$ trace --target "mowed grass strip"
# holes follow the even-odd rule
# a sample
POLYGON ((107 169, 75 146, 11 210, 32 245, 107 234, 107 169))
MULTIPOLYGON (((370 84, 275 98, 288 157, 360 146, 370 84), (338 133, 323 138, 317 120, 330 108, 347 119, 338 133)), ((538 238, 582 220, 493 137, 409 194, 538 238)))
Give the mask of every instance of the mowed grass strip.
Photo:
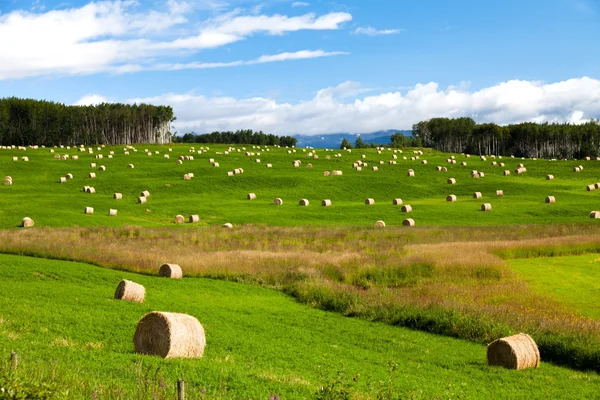
POLYGON ((598 375, 561 368, 542 362, 540 369, 516 371, 486 366, 484 346, 463 341, 349 318, 305 307, 279 292, 240 284, 204 279, 171 280, 103 269, 85 264, 0 255, 0 351, 6 355, 15 350, 22 357, 16 374, 23 379, 52 380, 65 398, 170 398, 174 396, 177 378, 185 378, 188 397, 261 399, 277 393, 282 398, 314 398, 323 387, 348 388, 352 398, 481 398, 594 398, 600 381, 598 375), (197 317, 205 328, 208 342, 204 358, 195 360, 164 359, 133 354, 132 337, 137 321, 147 312, 156 310, 186 313, 197 317), (124 278, 143 284, 147 290, 146 301, 142 304, 113 300, 114 288, 124 278))
POLYGON ((535 291, 541 295, 548 296, 561 303, 569 306, 577 312, 594 319, 600 319, 600 306, 598 302, 600 295, 600 254, 586 254, 585 255, 554 257, 509 260, 511 267, 519 273, 522 278, 526 280, 535 291))
POLYGON ((270 147, 266 150, 245 146, 255 156, 246 156, 245 151, 223 154, 229 146, 208 144, 209 150, 198 155, 201 144, 164 146, 142 145, 125 155, 122 146, 110 146, 90 154, 72 149, 57 149, 51 154, 48 149, 0 150, 0 173, 13 178, 12 186, 0 185, 0 228, 16 228, 24 216, 33 217, 37 227, 100 226, 170 226, 176 215, 200 215, 200 225, 245 224, 249 223, 288 226, 313 224, 371 226, 378 220, 384 220, 387 226, 400 225, 406 217, 391 202, 396 197, 413 206, 412 216, 417 226, 444 225, 536 224, 558 222, 599 223, 589 219, 589 213, 597 208, 600 190, 586 192, 586 186, 597 182, 600 170, 600 161, 566 161, 502 159, 506 167, 492 166, 490 161, 456 154, 457 165, 447 163, 450 154, 427 150, 418 160, 410 161, 414 154, 410 148, 401 153, 385 150, 379 155, 375 149, 355 149, 350 153, 337 149, 317 149, 318 160, 308 156, 309 150, 297 149, 295 153, 288 154, 289 149, 270 147), (514 170, 520 162, 526 165, 527 173, 503 176, 504 169, 514 170), (145 204, 138 204, 137 199, 142 190, 149 190, 152 195, 145 204), (53 158, 56 153, 79 155, 79 160, 53 158), (351 166, 358 159, 369 165, 359 172, 351 166), (324 176, 324 171, 343 170, 343 176, 324 176), (176 165, 177 157, 193 155, 194 159, 176 165), (83 185, 94 186, 96 194, 82 193, 83 185), (491 203, 492 212, 480 212, 481 203, 491 203), (471 170, 485 172, 482 179, 471 178, 471 170), (227 176, 227 171, 243 168, 244 174, 227 176), (556 204, 544 204, 545 196, 556 196, 556 204), (323 199, 331 199, 333 207, 318 207, 323 199), (305 198, 311 202, 309 207, 298 207, 299 200, 305 198), (94 207, 95 215, 83 215, 84 207, 94 207), (106 172, 89 166, 92 162, 106 166, 106 172), (366 207, 363 200, 368 197, 376 200, 373 206, 366 207), (58 178, 73 173, 73 178, 61 184, 58 178), (457 202, 445 202, 448 194, 456 194, 457 202), (246 195, 256 192, 257 200, 247 202, 246 195), (108 217, 110 208, 119 210, 117 217, 108 217), (573 173, 573 167, 584 164, 583 172, 573 173), (283 198, 283 206, 273 205, 274 198, 283 198), (113 200, 113 193, 123 193, 123 200, 113 200), (299 168, 294 168, 291 163, 297 159, 303 161, 299 168), (182 176, 193 172, 194 178, 186 182, 182 176), (482 192, 482 199, 472 199, 473 192, 482 192), (457 179, 456 185, 447 185, 449 176, 457 179), (208 162, 212 158, 221 165, 217 169, 208 162), (437 165, 446 167, 448 172, 436 172, 437 165), (161 153, 148 157, 144 149, 161 153), (93 157, 99 152, 105 156, 101 161, 93 157), (387 164, 395 154, 397 165, 387 164), (415 177, 406 176, 409 169, 415 170, 415 177), (496 197, 496 190, 503 190, 504 197, 496 197), (555 180, 546 181, 547 174, 555 175, 555 180), (111 150, 115 153, 111 160, 106 157, 111 150), (12 156, 19 156, 19 161, 13 163, 12 156), (96 178, 88 178, 90 172, 96 173, 96 178), (25 154, 31 161, 20 161, 25 154), (135 165, 134 170, 126 167, 131 163, 135 165), (379 171, 372 171, 371 166, 377 166, 379 171), (197 153, 188 151, 193 145, 197 153), (468 166, 459 165, 464 159, 468 166), (420 163, 427 158, 428 164, 420 163))

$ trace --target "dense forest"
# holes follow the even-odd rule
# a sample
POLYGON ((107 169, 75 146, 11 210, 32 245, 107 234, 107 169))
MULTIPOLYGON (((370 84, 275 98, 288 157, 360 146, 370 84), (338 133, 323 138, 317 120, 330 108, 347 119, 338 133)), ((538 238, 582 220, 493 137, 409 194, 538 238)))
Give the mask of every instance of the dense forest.
POLYGON ((502 126, 491 123, 477 124, 471 118, 459 118, 455 119, 441 118, 435 118, 427 121, 423 121, 413 125, 413 139, 419 145, 430 147, 443 151, 459 153, 506 155, 546 158, 582 158, 586 156, 599 157, 600 135, 600 124, 595 120, 579 125, 563 123, 545 123, 541 124, 528 122, 524 123, 502 126))
POLYGON ((174 119, 172 107, 167 106, 156 106, 144 104, 102 104, 94 106, 70 106, 59 103, 18 98, 0 98, 0 145, 55 145, 96 144, 169 143, 171 139, 170 124, 174 119))
POLYGON ((239 144, 268 145, 295 146, 297 141, 295 137, 285 136, 280 137, 272 134, 266 134, 261 131, 257 132, 249 130, 239 130, 235 132, 228 131, 226 132, 214 132, 206 134, 199 134, 187 133, 180 137, 176 136, 172 138, 174 142, 185 143, 201 143, 224 144, 239 144))

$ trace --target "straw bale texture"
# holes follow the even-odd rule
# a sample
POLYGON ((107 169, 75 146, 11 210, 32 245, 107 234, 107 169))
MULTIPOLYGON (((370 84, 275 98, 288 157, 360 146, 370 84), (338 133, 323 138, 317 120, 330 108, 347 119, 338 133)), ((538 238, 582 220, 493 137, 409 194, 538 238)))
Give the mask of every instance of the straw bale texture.
POLYGON ((473 194, 473 198, 477 199, 482 197, 482 196, 481 192, 474 192, 473 194))
POLYGON ((555 203, 556 201, 554 196, 547 196, 545 200, 545 202, 549 204, 551 203, 555 203))
POLYGON ((177 224, 183 224, 185 221, 185 219, 183 215, 176 215, 174 222, 177 224))
POLYGON ((281 205, 283 204, 283 200, 280 198, 275 198, 273 204, 276 205, 281 205))
POLYGON ((28 217, 24 217, 22 221, 22 227, 33 227, 34 225, 34 221, 30 218, 28 217))
POLYGON ((397 198, 393 199, 393 205, 402 205, 403 202, 401 198, 397 198))
POLYGON ((403 212, 407 213, 412 212, 412 208, 411 205, 404 205, 403 207, 402 205, 401 212, 403 212))
POLYGON ((118 300, 124 300, 134 302, 143 303, 145 296, 145 290, 144 286, 134 282, 127 280, 121 280, 116 289, 115 293, 114 298, 118 300))
POLYGON ((309 206, 309 200, 307 199, 302 199, 299 201, 299 205, 302 206, 309 206))
POLYGON ((257 197, 255 193, 248 193, 247 198, 249 200, 255 200, 257 197))
POLYGON ((368 205, 373 205, 375 204, 375 200, 372 198, 369 198, 365 199, 365 204, 368 205))
POLYGON ((221 227, 228 229, 232 229, 233 227, 234 226, 230 223, 226 223, 221 227))
POLYGON ((487 359, 489 365, 500 366, 507 368, 520 370, 528 368, 535 368, 539 367, 540 359, 540 354, 537 346, 534 340, 527 334, 520 333, 509 337, 500 338, 488 345, 487 350, 487 359))
POLYGON ((446 201, 449 202, 456 202, 457 200, 457 196, 452 194, 446 197, 446 201))
POLYGON ((200 219, 199 215, 190 215, 189 220, 190 223, 197 223, 201 220, 200 219))
POLYGON ((332 205, 332 204, 331 200, 327 199, 326 199, 322 201, 321 205, 327 207, 332 205))
POLYGON ((114 193, 114 199, 121 200, 123 196, 122 195, 121 193, 114 193))
POLYGON ((185 314, 162 312, 152 312, 145 315, 138 323, 133 340, 136 353, 159 356, 163 358, 202 358, 206 344, 206 340, 204 330, 200 323, 195 317, 185 314))
POLYGON ((386 225, 384 221, 380 220, 376 222, 375 225, 376 228, 384 228, 386 225))
POLYGON ((491 211, 492 209, 492 207, 490 203, 483 203, 481 207, 481 211, 491 211))
POLYGON ((168 277, 174 279, 181 279, 183 275, 182 270, 180 266, 176 264, 171 264, 167 263, 162 265, 161 266, 159 270, 159 276, 164 277, 168 277))
POLYGON ((403 226, 415 226, 415 221, 411 218, 407 218, 409 219, 405 219, 402 223, 403 226))

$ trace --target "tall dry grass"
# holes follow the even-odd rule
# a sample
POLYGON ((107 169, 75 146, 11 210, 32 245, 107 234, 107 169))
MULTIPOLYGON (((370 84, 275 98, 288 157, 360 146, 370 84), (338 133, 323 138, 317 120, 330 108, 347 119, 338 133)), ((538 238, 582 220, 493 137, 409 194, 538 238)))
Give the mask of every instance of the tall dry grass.
POLYGON ((542 356, 579 367, 600 369, 600 322, 579 315, 548 298, 533 293, 526 283, 516 278, 502 257, 550 255, 600 251, 600 233, 591 225, 520 226, 518 227, 386 229, 246 226, 231 230, 212 228, 79 228, 0 231, 0 252, 87 262, 101 266, 155 275, 162 263, 176 263, 182 266, 185 275, 232 280, 278 288, 313 306, 346 314, 489 343, 498 336, 520 331, 531 333, 541 345, 542 356), (565 354, 565 344, 572 355, 565 354))

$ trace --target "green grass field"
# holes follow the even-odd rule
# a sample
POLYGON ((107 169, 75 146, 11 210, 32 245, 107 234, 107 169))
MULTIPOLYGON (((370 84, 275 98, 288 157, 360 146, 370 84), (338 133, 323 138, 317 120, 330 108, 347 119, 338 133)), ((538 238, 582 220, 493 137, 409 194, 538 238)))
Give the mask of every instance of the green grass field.
POLYGON ((296 149, 296 153, 288 154, 289 149, 271 148, 267 151, 245 147, 257 155, 247 157, 244 151, 223 154, 227 147, 214 145, 204 154, 189 153, 189 145, 141 146, 124 156, 124 147, 106 147, 92 155, 75 149, 57 149, 53 155, 48 149, 0 150, 0 172, 13 178, 13 186, 0 186, 0 228, 17 227, 24 216, 32 217, 38 226, 151 226, 172 224, 176 215, 200 214, 201 224, 220 224, 227 222, 238 224, 299 225, 372 225, 381 218, 389 225, 400 225, 407 216, 391 203, 396 197, 413 206, 411 216, 418 225, 455 225, 530 224, 560 222, 589 222, 589 213, 597 208, 600 191, 586 192, 586 185, 596 183, 600 170, 600 162, 503 159, 494 161, 507 163, 505 167, 492 166, 493 159, 483 160, 456 155, 457 165, 447 163, 448 154, 426 151, 419 160, 411 161, 412 149, 398 155, 397 165, 389 165, 394 152, 385 150, 379 155, 375 149, 354 150, 350 152, 317 150, 318 159, 307 157, 310 150, 296 149), (151 194, 147 204, 136 204, 141 190, 149 190, 151 194), (80 156, 78 161, 54 159, 56 153, 80 156), (182 155, 193 155, 195 159, 177 166, 176 159, 182 155), (351 165, 359 159, 369 165, 358 173, 351 165), (525 164, 527 172, 518 176, 513 173, 519 162, 525 164), (343 170, 343 176, 323 176, 324 171, 343 170), (243 167, 244 174, 228 177, 226 172, 243 167), (484 172, 485 178, 475 179, 470 176, 473 169, 484 172), (72 172, 74 178, 61 185, 58 178, 72 172), (97 194, 87 194, 82 191, 84 185, 94 186, 97 194), (492 204, 493 212, 480 212, 483 202, 492 204), (556 196, 557 204, 544 204, 547 195, 556 196), (333 207, 320 207, 322 199, 332 199, 333 207), (94 207, 94 216, 82 214, 85 206, 94 207), (459 196, 456 203, 445 202, 449 193, 459 196), (302 197, 310 200, 310 207, 297 206, 302 197), (90 168, 91 162, 106 166, 106 171, 90 168), (272 204, 275 197, 281 197, 285 203, 280 207, 272 204), (368 197, 375 198, 376 204, 368 207, 363 201, 368 197), (245 200, 249 191, 257 194, 257 201, 245 200), (118 210, 118 217, 107 217, 110 207, 118 210), (184 181, 183 175, 190 172, 196 175, 191 181, 184 181), (292 163, 296 158, 302 161, 301 168, 293 168, 292 163), (218 169, 208 164, 211 157, 221 165, 218 169), (482 199, 471 198, 475 190, 484 194, 482 199), (583 172, 573 173, 572 168, 584 164, 583 172), (113 200, 114 192, 123 193, 123 200, 113 200), (454 186, 446 183, 450 176, 458 180, 454 186), (437 165, 448 168, 448 172, 436 172, 437 165), (415 170, 416 177, 407 177, 408 168, 415 170), (496 198, 496 190, 504 190, 504 197, 496 198), (545 181, 546 174, 553 174, 556 180, 545 181), (160 153, 148 157, 143 149, 160 153), (19 161, 21 156, 29 156, 30 162, 19 161), (503 176, 504 169, 511 170, 512 176, 503 176), (97 178, 88 178, 88 172, 96 172, 97 178), (115 152, 114 158, 108 159, 109 150, 115 152), (104 159, 95 159, 95 154, 103 154, 104 159), (135 164, 135 169, 126 169, 129 163, 135 164), (378 166, 379 172, 372 171, 371 166, 378 166), (464 160, 469 165, 460 167, 464 160), (269 162, 274 168, 265 168, 269 162), (305 168, 311 162, 314 168, 305 168))
POLYGON ((463 341, 345 317, 309 308, 276 291, 240 284, 204 279, 185 279, 178 281, 109 270, 84 264, 2 255, 0 259, 0 349, 5 356, 14 350, 22 357, 16 375, 26 380, 30 376, 53 377, 57 387, 71 398, 119 398, 173 398, 177 379, 185 378, 190 398, 200 398, 205 387, 203 398, 268 398, 269 394, 278 394, 283 398, 314 398, 321 389, 339 380, 336 389, 343 391, 348 387, 352 398, 413 398, 418 399, 445 398, 592 398, 596 396, 600 381, 598 374, 579 372, 543 363, 539 369, 518 372, 486 366, 484 346, 463 341), (180 360, 136 355, 133 350, 132 338, 136 323, 145 313, 155 310, 187 313, 197 317, 205 328, 208 342, 204 357, 199 360, 180 360), (124 277, 145 285, 148 298, 144 304, 129 303, 112 299, 116 285, 124 277), (390 381, 390 363, 397 365, 390 381))
POLYGON ((46 381, 55 398, 173 398, 177 378, 185 378, 190 398, 266 398, 273 393, 285 398, 420 399, 441 398, 596 398, 600 384, 598 373, 570 370, 544 361, 538 370, 514 371, 487 367, 483 343, 501 335, 525 331, 535 337, 545 358, 560 364, 600 371, 600 337, 597 332, 600 309, 595 304, 600 285, 597 254, 568 257, 504 260, 495 255, 546 254, 555 246, 565 254, 583 240, 578 253, 597 252, 596 220, 588 218, 591 211, 600 209, 600 191, 586 191, 586 186, 600 180, 600 161, 560 161, 456 157, 457 165, 445 162, 452 155, 425 149, 416 161, 412 148, 397 153, 397 165, 388 164, 395 154, 390 150, 317 150, 318 160, 308 156, 310 149, 254 148, 224 154, 228 146, 211 145, 201 154, 189 152, 190 145, 139 145, 126 156, 123 146, 102 148, 93 155, 73 149, 0 150, 0 173, 13 178, 13 185, 0 185, 0 247, 5 252, 80 261, 146 274, 138 275, 78 263, 0 255, 0 359, 15 350, 22 358, 16 373, 3 363, 0 386, 29 388, 46 381), (197 360, 167 360, 133 354, 132 336, 137 322, 148 311, 183 312, 197 317, 207 330, 208 345, 204 358, 197 360), (123 277, 142 283, 149 293, 142 305, 112 300, 115 287, 123 277), (177 282, 151 276, 161 262, 179 262, 189 277, 177 282), (377 219, 390 226, 400 225, 407 216, 415 220, 418 228, 371 229, 377 219), (174 216, 199 214, 201 223, 175 226, 174 216), (471 340, 465 341, 390 325, 403 325, 471 340), (407 215, 391 202, 399 197, 414 210, 407 215), (36 221, 35 229, 17 229, 26 215, 36 221), (152 193, 145 205, 136 202, 143 189, 152 193), (79 161, 54 159, 54 154, 78 155, 79 161), (359 172, 351 167, 358 159, 369 164, 359 172), (257 286, 201 278, 206 276, 249 283, 257 286), (528 172, 517 176, 513 171, 523 162, 528 172), (343 170, 343 176, 323 176, 324 171, 343 170), (486 173, 482 179, 471 178, 471 169, 486 173), (75 178, 59 184, 59 177, 71 172, 75 178), (227 221, 236 225, 232 231, 217 227, 227 221), (83 185, 95 186, 96 194, 83 193, 83 185), (482 203, 492 203, 492 212, 479 211, 482 203), (544 204, 547 195, 556 196, 557 204, 544 204), (245 169, 242 175, 226 176, 237 167, 245 169), (309 208, 297 205, 301 198, 310 199, 309 208), (459 196, 455 204, 445 201, 448 194, 459 196), (334 206, 321 207, 322 199, 331 199, 334 206), (84 215, 84 207, 94 207, 94 215, 84 215), (178 156, 195 156, 177 165, 178 156), (117 217, 108 217, 108 209, 118 209, 117 217), (90 163, 107 166, 105 171, 90 167, 90 163), (365 198, 375 198, 375 205, 364 205, 365 198), (480 200, 471 197, 476 190, 484 195, 480 200), (284 199, 281 206, 272 205, 276 197, 284 199), (295 159, 303 161, 299 169, 291 165, 295 159), (123 193, 123 200, 112 199, 115 192, 123 193), (255 201, 245 199, 250 192, 257 194, 255 201), (448 172, 436 172, 436 166, 448 167, 448 172), (406 176, 409 168, 415 170, 416 177, 406 176), (191 180, 182 179, 189 172, 196 176, 191 180), (504 197, 496 197, 496 190, 504 190, 504 197), (213 158, 221 167, 210 166, 213 158))
POLYGON ((535 291, 550 297, 570 307, 583 315, 596 319, 600 319, 600 306, 598 302, 600 291, 600 256, 596 254, 585 254, 587 255, 544 258, 522 259, 511 260, 510 265, 523 276, 526 281, 533 287, 535 291))

